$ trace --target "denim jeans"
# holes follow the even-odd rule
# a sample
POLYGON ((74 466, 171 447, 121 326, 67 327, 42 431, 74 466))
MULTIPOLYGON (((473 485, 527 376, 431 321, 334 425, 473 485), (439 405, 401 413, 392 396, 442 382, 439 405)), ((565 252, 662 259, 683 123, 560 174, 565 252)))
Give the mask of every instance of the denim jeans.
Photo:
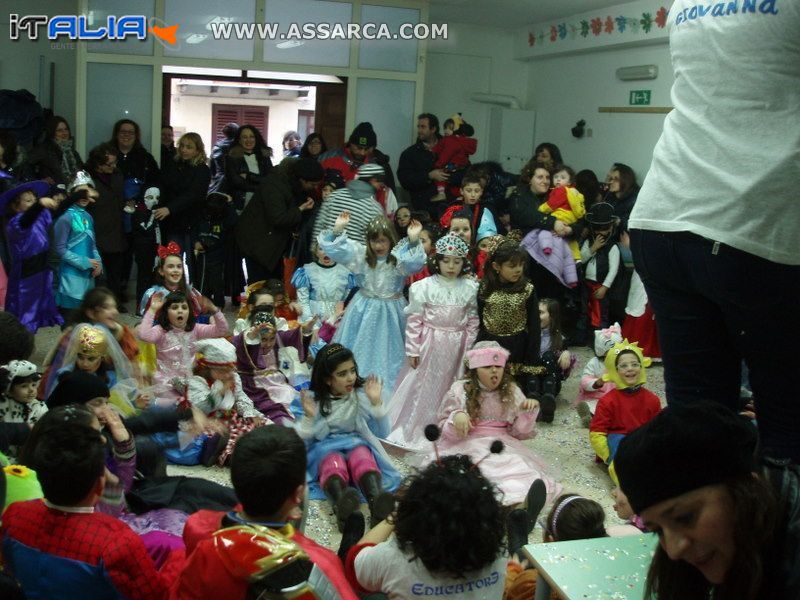
POLYGON ((762 454, 779 458, 800 459, 800 394, 798 390, 798 341, 800 337, 800 266, 779 264, 687 232, 668 233, 642 230, 631 230, 631 245, 636 269, 641 277, 656 318, 662 349, 667 400, 671 404, 713 400, 738 410, 742 358, 747 366, 755 402, 762 454))

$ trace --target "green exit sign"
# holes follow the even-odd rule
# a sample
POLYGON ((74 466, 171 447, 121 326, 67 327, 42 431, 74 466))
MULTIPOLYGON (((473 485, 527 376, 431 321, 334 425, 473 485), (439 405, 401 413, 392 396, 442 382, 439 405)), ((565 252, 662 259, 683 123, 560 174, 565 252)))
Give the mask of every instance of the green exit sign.
POLYGON ((629 104, 635 106, 650 105, 651 101, 651 90, 631 90, 629 98, 629 104))

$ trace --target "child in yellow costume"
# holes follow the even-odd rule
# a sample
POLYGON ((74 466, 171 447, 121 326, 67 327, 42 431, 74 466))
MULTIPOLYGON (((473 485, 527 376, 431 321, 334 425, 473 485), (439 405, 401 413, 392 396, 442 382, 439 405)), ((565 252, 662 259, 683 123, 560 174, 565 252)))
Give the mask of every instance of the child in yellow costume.
POLYGON ((609 474, 614 482, 619 485, 614 469, 613 460, 619 444, 626 435, 654 418, 661 411, 661 402, 657 396, 643 387, 646 381, 645 368, 650 366, 651 360, 644 356, 637 344, 624 339, 622 342, 615 344, 607 354, 605 360, 606 371, 601 379, 613 382, 616 387, 600 398, 590 425, 590 442, 599 459, 609 466, 609 474))
MULTIPOLYGON (((574 224, 586 214, 584 196, 573 186, 575 173, 570 167, 563 165, 558 165, 553 176, 554 189, 550 191, 547 201, 538 206, 538 211, 552 216, 569 226, 574 224)), ((578 240, 569 240, 568 244, 573 257, 578 263, 581 259, 580 248, 578 240)))

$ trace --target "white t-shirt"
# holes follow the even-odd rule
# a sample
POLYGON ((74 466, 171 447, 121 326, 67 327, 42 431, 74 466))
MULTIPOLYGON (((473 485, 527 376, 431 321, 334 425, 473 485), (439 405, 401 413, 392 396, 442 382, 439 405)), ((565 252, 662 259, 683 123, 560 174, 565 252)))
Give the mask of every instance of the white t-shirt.
POLYGON ((387 594, 390 600, 404 600, 418 598, 459 598, 469 600, 478 600, 501 599, 503 595, 507 561, 507 557, 499 556, 491 565, 479 572, 471 574, 462 579, 452 579, 433 576, 418 559, 411 562, 397 545, 396 539, 393 535, 386 542, 362 549, 356 557, 354 564, 356 576, 362 587, 372 591, 380 591, 387 594))
POLYGON ((796 0, 737 0, 709 2, 698 0, 676 0, 669 12, 670 48, 675 79, 671 94, 674 109, 666 118, 663 132, 655 148, 652 164, 630 218, 630 228, 663 231, 688 231, 778 263, 800 265, 800 3, 796 0))

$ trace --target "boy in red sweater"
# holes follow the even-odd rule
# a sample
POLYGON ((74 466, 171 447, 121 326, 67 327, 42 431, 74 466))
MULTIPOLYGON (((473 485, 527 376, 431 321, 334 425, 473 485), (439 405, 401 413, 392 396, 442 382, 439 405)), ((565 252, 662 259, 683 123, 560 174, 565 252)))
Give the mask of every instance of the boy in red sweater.
POLYGON ((168 576, 157 570, 142 541, 126 524, 108 515, 96 512, 94 507, 102 495, 108 473, 105 467, 106 444, 96 418, 83 407, 72 405, 54 409, 43 416, 36 427, 45 427, 57 418, 63 420, 62 426, 39 438, 28 459, 29 466, 35 468, 45 499, 13 503, 4 513, 1 528, 4 572, 16 578, 28 598, 123 598, 137 600, 159 600, 167 597, 170 582, 168 576))
POLYGON ((600 398, 590 425, 590 442, 598 457, 609 466, 609 474, 615 483, 619 485, 614 468, 613 460, 620 442, 629 433, 648 422, 661 411, 661 402, 657 396, 643 387, 646 380, 645 368, 651 365, 650 358, 645 357, 636 342, 631 343, 626 339, 612 347, 606 355, 605 362, 606 371, 602 377, 603 381, 611 381, 616 384, 616 389, 612 390, 600 398))

